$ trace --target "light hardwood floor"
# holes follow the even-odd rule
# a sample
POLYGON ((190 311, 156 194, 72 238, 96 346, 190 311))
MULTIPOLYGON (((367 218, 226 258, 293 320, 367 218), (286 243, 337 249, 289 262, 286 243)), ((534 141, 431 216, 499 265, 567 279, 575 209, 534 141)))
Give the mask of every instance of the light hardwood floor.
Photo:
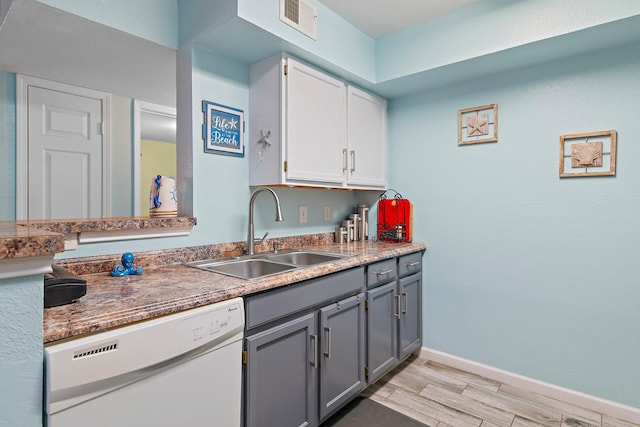
POLYGON ((517 388, 427 360, 416 356, 412 356, 364 392, 370 398, 432 427, 536 427, 543 426, 566 427, 640 427, 639 425, 612 418, 606 415, 517 388))

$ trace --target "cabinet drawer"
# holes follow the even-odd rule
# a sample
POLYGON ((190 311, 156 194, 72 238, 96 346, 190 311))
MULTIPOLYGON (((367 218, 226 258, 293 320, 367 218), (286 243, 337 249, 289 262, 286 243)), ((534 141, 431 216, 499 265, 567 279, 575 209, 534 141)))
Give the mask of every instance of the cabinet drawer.
POLYGON ((342 296, 360 292, 364 287, 364 267, 357 268, 310 280, 245 298, 246 330, 289 315, 302 310, 313 307, 326 301, 333 300, 342 296))
POLYGON ((367 268, 367 284, 368 288, 372 288, 396 279, 396 258, 380 261, 369 265, 367 268))
POLYGON ((417 252, 399 257, 398 262, 398 276, 402 277, 422 271, 422 252, 417 252))

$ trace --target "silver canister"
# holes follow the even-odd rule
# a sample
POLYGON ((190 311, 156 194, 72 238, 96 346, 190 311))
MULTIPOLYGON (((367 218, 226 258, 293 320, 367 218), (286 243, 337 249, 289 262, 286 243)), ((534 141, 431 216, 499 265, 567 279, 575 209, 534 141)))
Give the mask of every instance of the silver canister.
POLYGON ((354 225, 352 221, 350 220, 344 220, 342 224, 342 225, 347 231, 347 241, 349 242, 354 240, 354 225))
POLYGON ((361 235, 361 220, 360 216, 356 213, 357 214, 353 214, 349 215, 349 219, 352 221, 354 229, 353 238, 353 240, 362 240, 361 235))
POLYGON ((359 232, 360 240, 368 240, 369 230, 369 209, 368 205, 364 204, 359 204, 357 207, 358 214, 360 217, 360 227, 359 225, 360 230, 359 232))
POLYGON ((346 243, 348 234, 346 227, 339 226, 335 228, 335 239, 334 239, 336 243, 346 243))

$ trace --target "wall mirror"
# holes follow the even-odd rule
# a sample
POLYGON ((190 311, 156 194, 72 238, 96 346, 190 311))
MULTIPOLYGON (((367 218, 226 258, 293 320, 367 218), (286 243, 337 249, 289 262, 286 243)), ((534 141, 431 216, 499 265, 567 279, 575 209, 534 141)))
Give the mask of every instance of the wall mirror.
MULTIPOLYGON (((108 205, 112 216, 133 216, 144 215, 144 198, 148 199, 149 184, 140 179, 141 167, 135 166, 134 158, 145 151, 138 145, 119 146, 123 140, 132 144, 148 139, 141 132, 151 130, 153 122, 167 126, 167 120, 172 118, 174 133, 172 142, 175 146, 176 64, 176 50, 132 35, 46 5, 34 0, 14 0, 9 9, 2 7, 0 13, 6 15, 0 29, 0 73, 29 76, 111 94, 110 117, 110 129, 115 129, 109 136, 112 142, 110 163, 123 165, 128 173, 111 173, 119 180, 112 180, 108 205)), ((15 193, 27 196, 25 187, 17 187, 15 193)), ((12 124, 10 118, 0 118, 4 127, 12 124)), ((90 217, 106 217, 102 211, 90 217)), ((16 102, 16 99, 2 99, 4 103, 16 102)), ((16 219, 28 219, 23 212, 16 219)), ((17 204, 16 211, 21 212, 17 204)))

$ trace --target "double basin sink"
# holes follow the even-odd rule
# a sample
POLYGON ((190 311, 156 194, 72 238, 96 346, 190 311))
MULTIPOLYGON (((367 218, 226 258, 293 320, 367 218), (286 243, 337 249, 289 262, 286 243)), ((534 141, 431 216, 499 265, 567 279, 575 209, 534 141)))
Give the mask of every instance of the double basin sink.
POLYGON ((206 270, 248 280, 261 278, 297 269, 314 266, 320 264, 335 261, 342 258, 348 257, 351 255, 332 253, 311 251, 305 250, 296 250, 287 252, 273 253, 264 253, 233 258, 217 259, 192 262, 186 265, 206 270))

